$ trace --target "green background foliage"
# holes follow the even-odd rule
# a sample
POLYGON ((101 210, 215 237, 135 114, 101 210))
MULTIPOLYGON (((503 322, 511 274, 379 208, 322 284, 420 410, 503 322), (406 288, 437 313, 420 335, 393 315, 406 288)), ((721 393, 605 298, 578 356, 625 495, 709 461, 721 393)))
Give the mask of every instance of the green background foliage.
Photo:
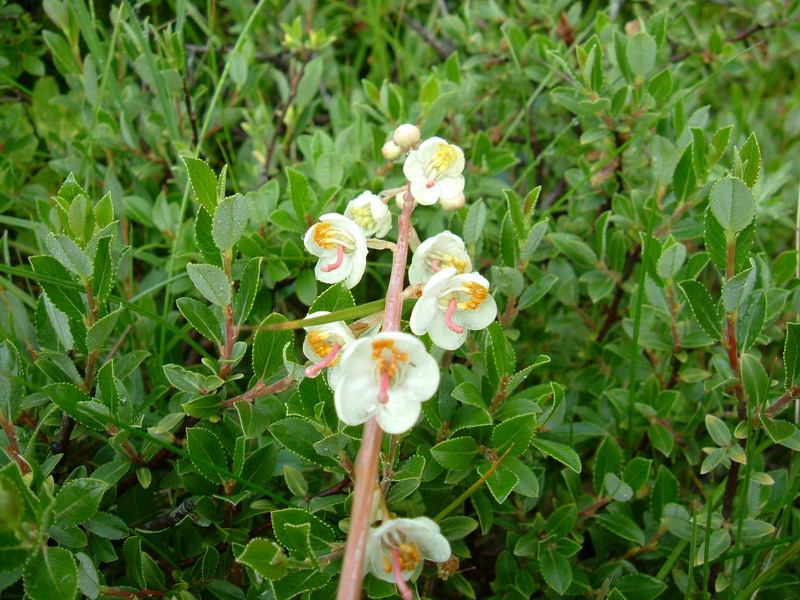
MULTIPOLYGON (((800 388, 796 154, 800 137, 800 2, 444 2, 106 2, 46 0, 40 6, 0 3, 0 253, 0 589, 3 597, 42 600, 112 597, 327 599, 334 596, 349 512, 350 472, 362 429, 340 425, 324 379, 303 379, 299 333, 264 328, 326 309, 351 322, 381 310, 390 258, 372 253, 363 284, 351 290, 319 284, 300 237, 319 215, 339 210, 364 189, 376 191, 404 184, 401 167, 383 160, 380 149, 398 123, 411 122, 464 148, 467 205, 456 212, 420 206, 414 220, 421 239, 447 229, 464 238, 477 269, 488 277, 501 312, 497 322, 456 351, 434 354, 442 365, 442 386, 411 433, 384 443, 383 490, 393 513, 437 518, 457 558, 439 569, 429 564, 414 586, 421 597, 667 599, 713 597, 798 597, 800 435, 792 413, 800 388)), ((393 597, 395 587, 368 576, 365 590, 371 598, 393 597)))

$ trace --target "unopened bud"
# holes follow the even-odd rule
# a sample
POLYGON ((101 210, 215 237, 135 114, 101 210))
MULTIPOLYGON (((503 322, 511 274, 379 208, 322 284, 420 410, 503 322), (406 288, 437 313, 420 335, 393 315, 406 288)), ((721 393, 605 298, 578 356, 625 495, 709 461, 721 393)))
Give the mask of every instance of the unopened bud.
POLYGON ((382 148, 382 154, 385 159, 391 161, 395 160, 401 156, 402 150, 395 142, 390 140, 385 143, 382 148))
MULTIPOLYGON (((397 207, 401 210, 403 209, 405 201, 405 198, 406 192, 401 192, 401 193, 395 196, 395 200, 397 207)), ((416 205, 416 201, 413 203, 416 205)))
POLYGON ((463 193, 462 193, 457 196, 449 198, 441 198, 440 203, 443 208, 448 211, 456 211, 463 207, 465 203, 465 197, 463 193))
POLYGON ((412 124, 403 124, 396 128, 393 135, 394 144, 397 144, 402 149, 406 150, 414 146, 420 142, 421 136, 419 128, 412 124))

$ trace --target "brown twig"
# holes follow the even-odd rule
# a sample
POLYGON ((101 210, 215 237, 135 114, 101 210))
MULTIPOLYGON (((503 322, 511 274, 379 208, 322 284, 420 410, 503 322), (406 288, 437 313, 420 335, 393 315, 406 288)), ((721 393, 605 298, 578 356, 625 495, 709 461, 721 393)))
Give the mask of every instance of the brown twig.
POLYGON ((623 285, 631 276, 635 265, 641 253, 641 243, 637 243, 633 248, 628 256, 624 270, 620 278, 617 283, 617 287, 614 298, 610 306, 605 320, 598 334, 597 342, 602 342, 613 324, 617 320, 620 302, 624 293, 623 285))
POLYGON ((164 591, 145 589, 136 591, 102 586, 100 588, 100 594, 106 596, 118 597, 131 599, 142 598, 147 598, 164 597, 170 592, 164 591))
MULTIPOLYGON (((300 82, 304 73, 306 67, 311 57, 311 53, 305 53, 297 68, 297 61, 292 61, 291 69, 295 70, 295 74, 291 77, 289 93, 279 112, 275 121, 275 126, 272 137, 268 145, 266 155, 264 162, 264 171, 261 178, 261 184, 266 183, 271 169, 273 156, 276 148, 279 136, 285 124, 285 120, 288 110, 297 94, 300 82)), ((300 219, 304 215, 298 215, 300 219)))
POLYGON ((436 52, 442 60, 449 57, 456 49, 455 44, 447 40, 440 40, 429 31, 421 24, 404 12, 403 17, 404 22, 423 38, 436 52))
POLYGON ((0 424, 9 444, 6 448, 9 453, 17 463, 24 476, 31 471, 30 467, 22 456, 16 436, 13 425, 6 417, 5 413, 0 409, 0 424))
POLYGON ((222 405, 224 409, 231 406, 238 402, 248 402, 252 403, 255 398, 261 397, 266 395, 275 394, 288 389, 297 382, 290 376, 286 376, 285 378, 269 386, 264 385, 263 381, 259 379, 253 388, 242 394, 224 401, 222 405))

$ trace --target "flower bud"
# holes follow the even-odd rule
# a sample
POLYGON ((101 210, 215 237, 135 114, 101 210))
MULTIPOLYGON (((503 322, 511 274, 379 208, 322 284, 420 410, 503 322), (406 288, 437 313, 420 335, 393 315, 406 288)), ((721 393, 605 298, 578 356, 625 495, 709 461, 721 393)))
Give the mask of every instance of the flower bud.
POLYGON ((393 138, 395 144, 397 144, 402 149, 406 150, 418 144, 421 138, 421 134, 419 128, 412 124, 402 124, 394 131, 393 138))
MULTIPOLYGON (((404 206, 405 200, 405 196, 406 192, 401 192, 401 193, 395 196, 395 202, 398 208, 398 209, 402 210, 404 206)), ((416 207, 417 204, 416 199, 414 203, 416 207)))
POLYGON ((441 198, 440 201, 442 208, 448 211, 456 211, 463 207, 465 203, 465 197, 463 193, 451 198, 441 198))
POLYGON ((402 150, 395 142, 390 140, 385 143, 382 148, 382 154, 385 159, 391 161, 395 160, 401 156, 402 150))

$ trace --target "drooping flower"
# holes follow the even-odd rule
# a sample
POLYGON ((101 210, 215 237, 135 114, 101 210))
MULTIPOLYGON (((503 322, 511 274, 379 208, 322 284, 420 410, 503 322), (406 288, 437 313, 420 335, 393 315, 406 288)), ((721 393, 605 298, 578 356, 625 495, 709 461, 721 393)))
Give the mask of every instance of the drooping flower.
POLYGON ((389 582, 395 582, 404 599, 413 597, 411 591, 405 582, 421 571, 425 560, 441 563, 446 561, 452 556, 449 541, 443 536, 437 523, 426 517, 400 518, 384 521, 380 526, 371 529, 366 548, 366 569, 380 579, 389 582))
POLYGON ((344 212, 344 216, 354 221, 362 230, 366 237, 382 237, 386 235, 392 226, 392 218, 390 210, 378 196, 369 191, 365 191, 357 197, 349 202, 344 212))
POLYGON ((440 378, 438 364, 426 350, 422 342, 412 335, 400 332, 383 332, 370 337, 363 337, 348 345, 342 357, 338 370, 339 381, 334 387, 334 398, 336 410, 340 420, 349 426, 360 425, 375 415, 383 431, 392 434, 398 434, 409 430, 416 422, 421 410, 421 403, 431 397, 437 390, 440 378))
POLYGON ((464 191, 465 182, 462 174, 465 164, 463 151, 457 146, 448 143, 441 138, 435 137, 427 139, 420 145, 418 150, 410 152, 403 166, 405 176, 411 184, 411 193, 419 204, 426 205, 434 204, 442 198, 450 199, 456 197, 464 191))
MULTIPOLYGON (((338 379, 334 372, 340 360, 343 349, 355 339, 351 331, 343 321, 311 326, 304 328, 307 333, 303 346, 304 355, 315 364, 305 368, 306 377, 316 377, 323 369, 328 368, 328 380, 333 388, 338 379)), ((318 317, 331 313, 327 311, 318 311, 308 315, 307 318, 318 317)))
POLYGON ((422 242, 414 253, 409 270, 409 280, 412 285, 424 283, 430 279, 436 272, 448 267, 454 267, 459 274, 472 271, 472 264, 464 243, 462 239, 447 230, 422 242))
POLYGON ((428 280, 423 289, 422 295, 415 305, 410 318, 411 331, 417 335, 429 334, 434 344, 446 350, 455 350, 463 344, 467 336, 467 330, 479 330, 485 328, 496 318, 497 310, 495 300, 489 293, 489 282, 478 273, 458 274, 455 268, 449 267, 439 271, 428 280))
POLYGON ((307 250, 313 255, 319 257, 315 270, 316 279, 326 283, 336 283, 344 280, 348 288, 354 287, 360 280, 366 268, 367 247, 365 235, 355 222, 342 215, 335 213, 328 213, 320 217, 320 221, 311 227, 305 234, 304 243, 307 250))

